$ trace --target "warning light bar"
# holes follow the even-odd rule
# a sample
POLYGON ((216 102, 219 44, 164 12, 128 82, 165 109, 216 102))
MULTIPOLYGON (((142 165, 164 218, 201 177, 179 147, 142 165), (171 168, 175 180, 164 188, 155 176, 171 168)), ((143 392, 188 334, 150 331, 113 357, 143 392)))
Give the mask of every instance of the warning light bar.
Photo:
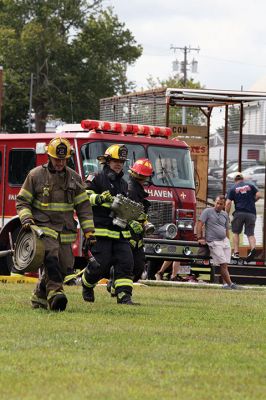
POLYGON ((171 136, 172 132, 171 128, 167 127, 152 126, 148 125, 130 124, 126 123, 105 121, 93 120, 82 120, 81 123, 82 128, 86 130, 90 130, 101 131, 105 133, 112 133, 125 135, 128 134, 132 134, 137 137, 138 135, 150 137, 150 136, 157 137, 162 137, 167 138, 171 136))

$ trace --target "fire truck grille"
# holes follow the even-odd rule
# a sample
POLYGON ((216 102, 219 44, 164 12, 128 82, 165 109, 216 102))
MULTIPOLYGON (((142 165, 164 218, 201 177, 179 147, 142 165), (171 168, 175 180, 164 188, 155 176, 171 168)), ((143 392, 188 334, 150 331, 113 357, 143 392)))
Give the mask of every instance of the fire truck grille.
POLYGON ((152 201, 151 199, 150 204, 151 202, 151 206, 149 209, 148 213, 149 217, 149 221, 154 225, 156 229, 156 234, 158 230, 158 229, 164 225, 168 223, 172 223, 173 221, 173 203, 169 201, 152 201))

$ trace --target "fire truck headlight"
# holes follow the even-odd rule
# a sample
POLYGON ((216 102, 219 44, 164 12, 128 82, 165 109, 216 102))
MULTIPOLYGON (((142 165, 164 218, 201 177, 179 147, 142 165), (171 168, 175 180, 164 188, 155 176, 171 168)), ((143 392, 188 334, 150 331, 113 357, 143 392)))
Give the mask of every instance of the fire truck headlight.
POLYGON ((184 247, 183 252, 183 254, 187 256, 191 254, 192 252, 189 247, 184 247))
POLYGON ((177 228, 175 224, 171 223, 167 224, 166 224, 160 228, 159 229, 158 231, 160 236, 166 239, 174 239, 176 237, 177 233, 177 228))
POLYGON ((154 248, 155 253, 160 254, 162 250, 160 244, 156 244, 154 248))
POLYGON ((193 230, 193 226, 194 226, 193 220, 181 220, 177 221, 177 226, 179 230, 193 230))

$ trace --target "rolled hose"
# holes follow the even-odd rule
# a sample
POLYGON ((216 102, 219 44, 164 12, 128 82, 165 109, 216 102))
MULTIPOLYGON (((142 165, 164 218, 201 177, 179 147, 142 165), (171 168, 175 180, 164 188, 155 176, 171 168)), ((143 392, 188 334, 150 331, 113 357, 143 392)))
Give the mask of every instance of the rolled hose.
POLYGON ((31 225, 29 232, 22 228, 19 233, 16 240, 13 258, 14 265, 16 269, 20 272, 36 272, 41 266, 43 262, 45 253, 45 249, 43 240, 41 239, 43 235, 43 231, 35 225, 31 225))

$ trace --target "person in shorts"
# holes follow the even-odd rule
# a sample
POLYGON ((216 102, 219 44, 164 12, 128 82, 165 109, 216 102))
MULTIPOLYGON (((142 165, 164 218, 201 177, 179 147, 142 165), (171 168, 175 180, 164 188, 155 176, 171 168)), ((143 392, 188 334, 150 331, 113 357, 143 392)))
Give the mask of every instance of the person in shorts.
POLYGON ((197 239, 199 244, 203 245, 207 244, 209 248, 212 259, 214 265, 219 265, 222 280, 224 284, 223 288, 232 289, 239 289, 236 284, 232 283, 228 269, 228 263, 230 263, 231 255, 231 248, 229 238, 229 215, 224 211, 225 203, 225 197, 221 195, 216 197, 214 207, 204 209, 197 223, 197 239))
POLYGON ((244 227, 244 234, 247 236, 250 248, 250 251, 247 257, 247 261, 252 261, 256 254, 256 240, 254 234, 256 219, 256 211, 255 202, 261 198, 261 194, 258 189, 253 183, 244 180, 244 177, 241 172, 237 172, 234 179, 236 183, 228 190, 225 209, 228 214, 230 213, 232 202, 234 202, 235 210, 233 213, 232 227, 233 237, 234 251, 232 255, 232 259, 239 259, 239 237, 244 227))

